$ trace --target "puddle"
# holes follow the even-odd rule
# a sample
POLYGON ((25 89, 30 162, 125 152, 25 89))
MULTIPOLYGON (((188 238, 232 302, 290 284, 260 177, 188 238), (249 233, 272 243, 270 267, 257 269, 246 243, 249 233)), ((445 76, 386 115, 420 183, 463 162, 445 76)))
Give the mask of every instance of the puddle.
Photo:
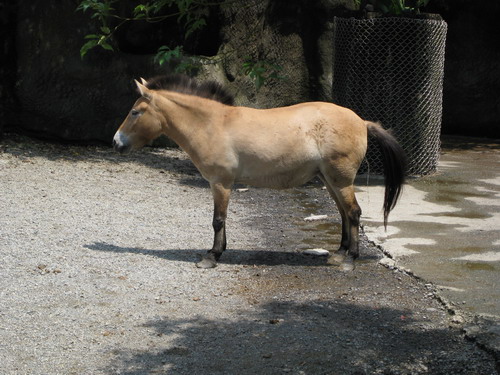
POLYGON ((452 212, 436 213, 432 214, 428 214, 428 216, 441 217, 454 217, 458 218, 475 219, 485 219, 493 216, 491 215, 483 212, 479 212, 467 211, 463 210, 465 211, 452 212))
MULTIPOLYGON (((444 296, 470 312, 500 316, 500 207, 497 203, 500 197, 500 149, 489 148, 487 152, 478 153, 472 149, 455 150, 443 154, 436 175, 410 179, 398 205, 391 214, 387 231, 383 229, 382 205, 384 190, 381 179, 373 176, 358 179, 356 193, 363 212, 362 220, 367 236, 393 255, 403 267, 412 269, 415 274, 439 286, 444 296)), ((327 196, 328 192, 320 190, 321 182, 295 190, 290 193, 297 203, 294 227, 299 239, 294 246, 299 251, 314 248, 321 248, 331 251, 338 248, 341 237, 341 227, 338 218, 331 218, 335 213, 333 200, 329 206, 323 206, 324 199, 316 200, 318 192, 327 196), (328 219, 308 222, 302 219, 311 215, 328 215, 328 219)), ((360 263, 374 261, 369 259, 360 259, 360 263)))
POLYGON ((413 270, 415 274, 442 287, 444 296, 470 312, 500 316, 500 147, 468 147, 464 149, 449 142, 451 149, 446 149, 440 161, 436 175, 410 179, 395 210, 390 214, 388 232, 383 231, 381 213, 383 189, 379 181, 371 177, 368 184, 365 178, 358 183, 357 196, 364 213, 362 220, 367 235, 395 257, 402 266, 413 270))
MULTIPOLYGON (((324 184, 318 179, 303 187, 288 191, 296 204, 289 208, 293 213, 292 230, 286 234, 287 240, 287 246, 299 252, 309 249, 324 249, 330 251, 336 251, 340 245, 342 232, 340 215, 337 210, 335 202, 331 199, 326 189, 322 189, 324 184), (311 216, 326 216, 326 218, 309 221, 303 219, 311 216)), ((376 262, 380 259, 380 252, 370 247, 361 249, 360 257, 357 260, 357 269, 361 270, 368 264, 376 262)))
POLYGON ((291 190, 292 197, 297 203, 296 210, 297 208, 296 219, 293 225, 299 230, 302 235, 299 244, 294 244, 298 251, 315 248, 320 248, 332 251, 337 249, 341 240, 341 224, 336 220, 333 200, 330 205, 324 205, 325 198, 330 199, 326 190, 321 190, 322 184, 318 180, 301 188, 291 190), (312 215, 327 215, 326 219, 307 221, 303 219, 312 215), (321 202, 316 198, 319 194, 321 197, 321 202))
POLYGON ((493 265, 487 263, 475 262, 467 262, 463 265, 467 270, 474 271, 497 271, 498 269, 493 265))
POLYGON ((341 224, 331 222, 331 220, 327 220, 321 223, 317 223, 313 224, 309 223, 300 223, 299 226, 301 231, 305 233, 305 237, 301 240, 302 244, 301 249, 318 248, 322 248, 331 251, 335 249, 339 246, 341 239, 341 224))

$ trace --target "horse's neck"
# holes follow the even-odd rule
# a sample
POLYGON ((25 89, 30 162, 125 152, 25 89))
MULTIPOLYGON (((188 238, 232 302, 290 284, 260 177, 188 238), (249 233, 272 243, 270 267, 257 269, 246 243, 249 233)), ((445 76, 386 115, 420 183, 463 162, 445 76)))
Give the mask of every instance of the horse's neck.
POLYGON ((162 108, 168 124, 165 133, 185 151, 186 151, 193 160, 203 157, 200 153, 205 149, 210 136, 214 133, 212 128, 214 123, 214 106, 220 106, 220 103, 209 101, 205 99, 194 96, 174 93, 163 94, 162 108))

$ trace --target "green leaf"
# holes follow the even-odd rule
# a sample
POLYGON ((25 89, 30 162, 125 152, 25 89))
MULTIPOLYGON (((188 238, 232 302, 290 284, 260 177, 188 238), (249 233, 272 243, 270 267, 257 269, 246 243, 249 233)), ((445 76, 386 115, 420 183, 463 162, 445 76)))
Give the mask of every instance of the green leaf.
POLYGON ((157 54, 155 55, 154 60, 156 62, 160 65, 162 65, 165 63, 170 61, 175 58, 180 58, 182 55, 182 47, 180 46, 175 47, 177 48, 171 49, 167 46, 161 46, 158 50, 157 54))
POLYGON ((186 38, 194 32, 206 26, 206 20, 202 18, 201 18, 190 24, 185 34, 185 36, 186 38))
POLYGON ((279 72, 282 71, 282 67, 278 65, 265 60, 252 60, 251 58, 247 57, 242 65, 242 69, 244 74, 251 78, 254 82, 257 92, 262 87, 269 81, 275 79, 284 79, 284 77, 279 75, 279 72))
POLYGON ((98 41, 97 39, 93 39, 84 44, 81 48, 80 51, 81 58, 82 58, 86 55, 89 50, 93 48, 97 45, 98 41))
POLYGON ((99 44, 103 49, 111 51, 114 51, 113 47, 108 43, 104 41, 100 42, 99 44))
POLYGON ((86 12, 90 7, 90 5, 86 4, 85 5, 83 1, 76 9, 78 11, 86 12))
POLYGON ((142 4, 140 4, 135 7, 133 11, 134 16, 135 16, 141 13, 147 13, 148 11, 148 7, 146 5, 142 4))

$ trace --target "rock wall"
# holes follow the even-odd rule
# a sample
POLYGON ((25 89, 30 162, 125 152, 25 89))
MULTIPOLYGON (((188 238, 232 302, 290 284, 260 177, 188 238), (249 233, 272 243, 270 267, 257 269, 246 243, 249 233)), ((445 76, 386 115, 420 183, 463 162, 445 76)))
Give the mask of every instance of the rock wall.
POLYGON ((16 50, 15 35, 17 7, 15 3, 7 1, 0 1, 0 35, 2 35, 0 47, 0 140, 6 121, 6 117, 9 109, 15 107, 17 103, 14 95, 15 87, 15 74, 17 62, 16 55, 16 50))
POLYGON ((16 60, 15 83, 13 95, 16 99, 17 105, 10 108, 7 118, 7 127, 43 137, 82 141, 109 141, 116 128, 133 102, 133 95, 131 77, 137 77, 145 71, 153 71, 153 65, 150 59, 118 52, 114 54, 97 49, 81 60, 79 51, 84 35, 91 33, 88 17, 75 12, 76 1, 48 0, 18 0, 16 34, 16 60))
MULTIPOLYGON (((155 50, 164 43, 178 43, 179 34, 172 25, 154 26, 138 23, 123 29, 117 36, 119 51, 113 53, 95 48, 81 61, 79 51, 85 35, 95 31, 88 15, 74 11, 79 2, 75 0, 1 0, 0 32, 4 35, 0 56, 3 60, 0 69, 0 133, 2 128, 43 137, 90 142, 108 142, 137 96, 132 79, 166 73, 166 68, 155 65, 152 58, 155 50)), ((227 85, 236 96, 238 104, 266 108, 312 100, 331 100, 333 17, 344 13, 344 6, 352 6, 351 0, 290 0, 286 2, 274 0, 250 0, 243 6, 237 4, 223 7, 210 15, 211 27, 188 40, 186 51, 209 56, 208 62, 199 73, 200 79, 213 78, 227 85), (242 73, 242 64, 251 55, 283 66, 282 79, 271 81, 258 92, 251 80, 242 73)), ((474 0, 434 0, 431 10, 441 13, 449 25, 445 74, 443 129, 445 133, 499 136, 500 98, 497 94, 500 88, 500 46, 495 39, 500 30, 494 16, 500 9, 500 4, 493 0, 482 1, 480 9, 474 0)))
POLYGON ((442 131, 446 134, 460 134, 474 136, 484 136, 500 138, 500 44, 498 40, 500 33, 500 0, 432 0, 428 7, 428 11, 440 13, 448 24, 448 28, 445 67, 443 106, 443 118, 442 131))
MULTIPOLYGON (((14 99, 1 107, 6 112, 5 125, 9 130, 20 131, 41 137, 88 142, 108 142, 137 96, 133 87, 133 78, 151 76, 167 72, 166 68, 155 65, 152 58, 156 49, 165 42, 176 43, 175 34, 169 26, 154 27, 150 25, 137 23, 124 28, 117 36, 120 50, 114 53, 98 49, 91 50, 84 59, 80 59, 79 51, 85 35, 94 32, 89 16, 75 11, 78 2, 67 0, 16 0, 14 25, 0 26, 9 30, 10 39, 15 40, 15 48, 9 51, 10 66, 8 72, 1 70, 2 77, 6 77, 6 84, 2 86, 2 103, 6 97, 14 99)), ((211 23, 217 26, 205 30, 186 47, 187 51, 208 55, 213 54, 211 63, 206 64, 200 72, 200 78, 214 78, 228 85, 236 95, 238 104, 260 107, 271 107, 315 99, 329 100, 331 88, 331 18, 327 13, 340 1, 322 1, 313 7, 303 0, 293 0, 285 4, 269 0, 255 0, 243 6, 224 7, 211 23), (242 63, 251 54, 283 66, 283 80, 276 81, 257 91, 251 80, 242 73, 242 63)))

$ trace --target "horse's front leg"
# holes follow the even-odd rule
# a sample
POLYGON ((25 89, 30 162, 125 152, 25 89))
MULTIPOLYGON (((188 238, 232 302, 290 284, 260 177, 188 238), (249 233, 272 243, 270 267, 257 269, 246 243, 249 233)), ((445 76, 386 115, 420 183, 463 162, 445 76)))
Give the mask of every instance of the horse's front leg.
POLYGON ((226 248, 226 232, 225 225, 227 214, 227 209, 229 201, 231 189, 231 184, 214 183, 211 184, 211 188, 214 200, 214 214, 213 218, 214 240, 213 246, 211 250, 209 250, 207 254, 203 256, 201 261, 195 265, 199 268, 211 268, 216 267, 218 260, 226 248))

